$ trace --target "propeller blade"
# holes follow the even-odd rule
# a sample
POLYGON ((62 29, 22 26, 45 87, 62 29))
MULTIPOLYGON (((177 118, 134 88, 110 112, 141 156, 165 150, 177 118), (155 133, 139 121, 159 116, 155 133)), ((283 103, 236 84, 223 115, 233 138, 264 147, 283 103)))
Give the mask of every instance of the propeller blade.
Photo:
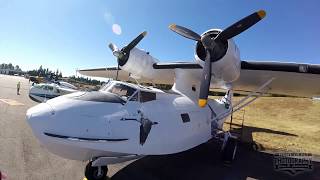
POLYGON ((225 41, 232 38, 237 35, 243 32, 258 22, 266 16, 266 12, 264 10, 260 10, 260 11, 254 13, 244 18, 230 26, 224 30, 217 36, 215 40, 221 41, 225 41))
POLYGON ((201 40, 201 36, 198 34, 189 29, 186 28, 175 24, 171 24, 170 26, 169 24, 169 29, 177 33, 178 34, 190 39, 197 41, 200 41, 201 40))
POLYGON ((125 52, 125 53, 129 53, 143 38, 147 35, 147 32, 145 31, 140 34, 126 46, 121 50, 125 52))
POLYGON ((112 43, 111 43, 108 45, 112 52, 118 51, 118 49, 116 45, 112 43))
POLYGON ((211 62, 210 53, 208 49, 206 49, 206 58, 201 81, 199 97, 198 104, 201 107, 206 107, 204 106, 208 103, 207 102, 209 91, 211 80, 211 62))

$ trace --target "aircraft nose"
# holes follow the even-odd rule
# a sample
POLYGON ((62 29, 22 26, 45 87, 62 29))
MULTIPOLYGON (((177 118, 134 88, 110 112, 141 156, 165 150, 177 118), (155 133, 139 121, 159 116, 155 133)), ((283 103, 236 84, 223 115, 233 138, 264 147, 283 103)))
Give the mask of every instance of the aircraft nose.
POLYGON ((42 123, 38 121, 43 121, 49 118, 50 118, 50 116, 54 115, 54 111, 50 105, 46 103, 41 103, 29 109, 28 110, 26 114, 26 118, 29 124, 32 126, 35 124, 33 123, 42 123))

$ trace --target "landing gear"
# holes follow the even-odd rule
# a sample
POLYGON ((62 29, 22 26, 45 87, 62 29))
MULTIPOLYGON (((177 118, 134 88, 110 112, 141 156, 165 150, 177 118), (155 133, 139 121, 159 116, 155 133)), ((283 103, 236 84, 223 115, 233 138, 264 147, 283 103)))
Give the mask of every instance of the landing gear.
POLYGON ((106 178, 107 173, 108 171, 108 167, 106 166, 100 166, 96 167, 92 166, 92 161, 91 161, 86 165, 85 170, 85 177, 89 180, 105 180, 106 178))
POLYGON ((238 141, 236 137, 231 136, 229 132, 228 132, 224 134, 224 139, 222 147, 222 160, 227 163, 233 163, 231 162, 235 159, 235 155, 237 150, 237 145, 238 141))

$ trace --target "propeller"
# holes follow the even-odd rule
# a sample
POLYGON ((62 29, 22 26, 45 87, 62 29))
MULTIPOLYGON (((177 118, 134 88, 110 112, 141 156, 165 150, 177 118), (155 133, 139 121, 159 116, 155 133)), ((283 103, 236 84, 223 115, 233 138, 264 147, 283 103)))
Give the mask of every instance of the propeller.
POLYGON ((117 59, 118 68, 117 73, 116 79, 118 79, 118 72, 120 68, 119 67, 124 65, 128 60, 129 59, 130 51, 146 36, 147 32, 145 31, 140 34, 134 39, 126 46, 124 47, 120 50, 118 48, 115 44, 111 43, 108 45, 111 50, 113 54, 117 59))
POLYGON ((210 86, 211 78, 211 62, 217 61, 223 51, 223 43, 239 34, 243 32, 258 22, 266 16, 266 12, 263 10, 255 12, 233 24, 221 32, 214 38, 210 37, 210 34, 205 34, 201 36, 193 31, 189 29, 172 23, 169 27, 171 30, 184 37, 200 42, 204 46, 206 53, 205 63, 203 69, 202 77, 201 80, 199 97, 198 104, 200 107, 204 107, 207 103, 208 95, 210 86))

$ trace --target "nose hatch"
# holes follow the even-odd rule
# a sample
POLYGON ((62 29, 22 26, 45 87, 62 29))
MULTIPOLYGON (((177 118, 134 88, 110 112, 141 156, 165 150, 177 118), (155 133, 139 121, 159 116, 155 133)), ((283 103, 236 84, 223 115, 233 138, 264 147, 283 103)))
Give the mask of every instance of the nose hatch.
POLYGON ((34 122, 37 121, 42 121, 49 118, 54 114, 54 111, 50 105, 46 103, 41 103, 27 110, 26 116, 27 120, 30 125, 34 122))

